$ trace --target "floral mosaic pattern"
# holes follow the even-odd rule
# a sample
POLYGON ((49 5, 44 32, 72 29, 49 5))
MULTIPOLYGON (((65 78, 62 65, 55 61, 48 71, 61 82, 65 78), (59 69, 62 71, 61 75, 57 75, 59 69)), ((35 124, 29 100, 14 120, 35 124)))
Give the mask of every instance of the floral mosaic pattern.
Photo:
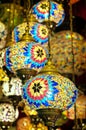
MULTIPOLYGON (((39 23, 34 22, 30 22, 29 25, 29 31, 28 31, 36 42, 43 44, 48 42, 48 30, 46 26, 39 23)), ((24 34, 25 34, 25 29, 27 25, 27 23, 23 23, 15 27, 12 33, 12 40, 16 42, 19 42, 24 34)))
POLYGON ((53 107, 54 107, 65 110, 66 109, 68 109, 75 103, 78 93, 77 89, 73 83, 68 79, 58 74, 59 75, 54 74, 56 75, 50 75, 42 74, 44 75, 39 75, 28 81, 27 82, 23 87, 23 98, 27 101, 31 108, 36 109, 48 107, 52 108, 53 107))
POLYGON ((12 46, 7 48, 6 50, 5 57, 5 65, 10 71, 14 72, 19 69, 27 68, 30 69, 34 69, 38 71, 40 68, 44 67, 44 66, 47 61, 47 51, 45 51, 45 49, 41 47, 41 45, 36 43, 36 44, 33 42, 29 43, 23 42, 19 42, 21 43, 16 43, 16 44, 12 46))
MULTIPOLYGON (((43 1, 39 2, 33 6, 31 10, 31 14, 33 14, 33 16, 39 21, 37 22, 41 22, 48 21, 49 17, 49 2, 46 0, 47 1, 43 1)), ((56 23, 58 27, 59 25, 60 27, 60 23, 61 25, 65 17, 64 9, 63 9, 62 5, 55 3, 57 2, 50 1, 50 7, 51 5, 50 10, 50 21, 56 23)))

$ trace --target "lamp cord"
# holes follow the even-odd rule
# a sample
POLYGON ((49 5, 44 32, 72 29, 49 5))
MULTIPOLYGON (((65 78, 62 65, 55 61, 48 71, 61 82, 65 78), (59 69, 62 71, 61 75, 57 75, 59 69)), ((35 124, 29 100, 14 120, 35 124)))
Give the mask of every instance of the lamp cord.
MULTIPOLYGON (((74 54, 73 41, 73 20, 72 19, 73 17, 72 10, 73 12, 72 8, 72 4, 70 3, 69 7, 70 6, 69 10, 70 16, 70 31, 71 37, 71 41, 72 55, 72 71, 73 71, 72 75, 72 79, 75 84, 75 70, 74 63, 75 65, 74 59, 75 61, 74 57, 75 59, 74 54)), ((77 122, 78 124, 77 120, 76 109, 76 103, 74 104, 75 118, 75 130, 77 130, 77 124, 78 126, 77 122)))
POLYGON ((26 22, 27 24, 26 31, 29 30, 29 19, 30 13, 29 15, 30 7, 30 0, 26 0, 25 2, 26 12, 26 22))
POLYGON ((49 10, 48 23, 48 45, 49 57, 49 61, 51 58, 51 51, 50 40, 50 36, 51 32, 50 27, 50 11, 51 5, 50 0, 48 0, 49 6, 49 10))

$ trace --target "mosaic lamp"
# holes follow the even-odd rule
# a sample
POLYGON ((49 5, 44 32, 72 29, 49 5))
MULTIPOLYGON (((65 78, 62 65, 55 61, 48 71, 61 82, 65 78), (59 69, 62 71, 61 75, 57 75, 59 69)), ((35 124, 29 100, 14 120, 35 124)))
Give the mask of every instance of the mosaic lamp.
POLYGON ((16 73, 17 70, 24 69, 25 69, 26 67, 27 71, 32 69, 36 71, 39 71, 43 66, 44 68, 44 66, 47 61, 47 51, 39 44, 34 42, 22 41, 20 42, 19 42, 12 46, 7 48, 6 50, 5 57, 5 65, 9 71, 14 72, 12 73, 16 73))
POLYGON ((84 73, 84 69, 86 64, 85 65, 86 61, 86 56, 85 58, 86 53, 85 49, 86 47, 85 47, 86 45, 85 45, 83 36, 76 32, 73 32, 71 36, 71 31, 69 30, 62 30, 64 31, 60 31, 54 34, 51 38, 51 45, 52 51, 51 49, 52 60, 55 64, 58 69, 58 72, 64 74, 72 74, 74 73, 76 75, 80 75, 84 73), (73 68, 73 64, 74 66, 74 71, 73 68), (83 47, 82 45, 83 43, 83 47))
MULTIPOLYGON (((44 44, 48 42, 48 30, 46 26, 46 25, 41 24, 36 22, 29 22, 29 28, 28 33, 33 37, 34 41, 39 43, 44 44)), ((16 42, 22 41, 21 40, 23 35, 25 34, 26 30, 25 30, 27 26, 27 23, 25 22, 21 24, 20 24, 14 28, 13 32, 12 33, 12 40, 16 42)))
POLYGON ((55 66, 49 61, 48 62, 46 66, 40 71, 38 75, 34 77, 27 81, 25 85, 23 87, 23 98, 28 104, 32 109, 36 109, 38 111, 39 115, 44 117, 45 122, 47 122, 49 126, 49 123, 50 121, 50 125, 53 125, 54 127, 56 119, 59 119, 61 116, 62 111, 70 108, 75 102, 78 95, 78 91, 73 82, 66 78, 60 75, 56 70, 55 66), (46 117, 47 115, 47 119, 46 117))
POLYGON ((3 95, 9 98, 12 102, 14 106, 14 107, 18 106, 18 105, 21 100, 22 90, 22 85, 23 85, 22 81, 19 77, 15 76, 13 77, 12 75, 9 79, 9 81, 4 81, 1 86, 3 95))
POLYGON ((0 125, 3 130, 7 130, 12 124, 14 122, 15 122, 19 115, 19 113, 18 108, 13 109, 15 108, 14 107, 10 100, 6 98, 2 97, 4 98, 0 100, 0 125))
POLYGON ((62 23, 65 17, 64 9, 63 9, 62 5, 57 3, 53 1, 51 1, 49 2, 48 0, 45 0, 41 1, 36 4, 32 7, 30 11, 32 13, 30 14, 34 16, 33 17, 41 23, 46 22, 48 23, 49 21, 48 22, 49 16, 49 8, 50 10, 50 21, 52 24, 50 25, 53 25, 53 22, 56 26, 60 26, 62 23))

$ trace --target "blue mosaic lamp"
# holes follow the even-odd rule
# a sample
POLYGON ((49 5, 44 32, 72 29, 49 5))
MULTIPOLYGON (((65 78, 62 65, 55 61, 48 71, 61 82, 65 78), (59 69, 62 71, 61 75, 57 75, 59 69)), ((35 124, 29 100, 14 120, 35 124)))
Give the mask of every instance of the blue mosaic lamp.
MULTIPOLYGON (((29 31, 28 29, 29 34, 33 37, 34 41, 38 42, 39 43, 44 44, 48 42, 48 30, 46 26, 46 25, 41 24, 36 22, 29 22, 29 31)), ((26 30, 25 30, 27 26, 27 23, 25 22, 21 24, 20 24, 14 28, 13 32, 12 33, 12 40, 16 42, 19 42, 22 38, 22 37, 25 33, 26 30)))
POLYGON ((50 61, 49 60, 47 65, 45 65, 45 66, 38 75, 31 79, 27 81, 23 88, 23 98, 27 103, 28 101, 28 106, 29 104, 32 109, 38 109, 53 108, 57 108, 61 110, 65 110, 70 108, 75 102, 78 95, 78 91, 73 82, 67 78, 62 76, 58 73, 57 72, 55 66, 52 65, 50 61))
POLYGON ((37 21, 41 23, 44 22, 48 22, 49 16, 49 7, 50 9, 50 22, 54 23, 57 25, 55 26, 60 26, 62 23, 65 17, 64 9, 63 9, 62 5, 52 1, 50 1, 50 5, 48 0, 43 0, 45 1, 41 1, 36 4, 32 7, 30 11, 32 15, 33 15, 36 20, 39 20, 37 21))
POLYGON ((5 65, 9 71, 14 72, 12 73, 16 73, 17 70, 27 68, 27 70, 33 69, 34 70, 39 71, 43 66, 44 68, 44 66, 47 61, 47 52, 41 45, 34 42, 20 41, 22 42, 19 42, 7 48, 5 54, 5 65))

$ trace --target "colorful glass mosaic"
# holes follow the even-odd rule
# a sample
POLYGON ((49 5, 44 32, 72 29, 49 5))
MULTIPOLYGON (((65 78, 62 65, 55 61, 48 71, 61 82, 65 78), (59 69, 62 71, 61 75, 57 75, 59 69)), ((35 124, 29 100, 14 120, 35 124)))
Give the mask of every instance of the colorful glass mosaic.
MULTIPOLYGON (((42 24, 34 22, 30 22, 29 25, 29 29, 28 30, 30 31, 28 31, 36 42, 43 44, 48 42, 48 30, 46 26, 42 24)), ((12 33, 12 40, 16 42, 18 42, 23 38, 21 37, 25 34, 25 30, 27 26, 27 23, 23 23, 15 27, 12 33)))
POLYGON ((16 44, 12 46, 7 48, 6 50, 5 57, 5 65, 8 69, 9 71, 16 72, 16 70, 23 69, 25 68, 37 70, 37 71, 43 67, 44 67, 44 66, 47 61, 47 52, 41 45, 34 42, 27 42, 21 41, 23 42, 16 43, 16 44))
MULTIPOLYGON (((36 19, 37 20, 39 21, 37 22, 41 22, 48 21, 49 17, 49 2, 46 0, 42 1, 41 1, 34 5, 31 10, 31 16, 33 13, 33 15, 36 19)), ((56 23, 57 26, 60 26, 60 23, 61 25, 65 17, 64 9, 63 9, 62 5, 52 1, 50 1, 50 21, 56 23)))
POLYGON ((4 48, 6 43, 7 32, 6 25, 5 27, 4 23, 0 22, 0 50, 4 48))
MULTIPOLYGON (((86 119, 86 96, 85 95, 81 95, 77 98, 76 103, 76 115, 77 119, 86 119)), ((74 104, 69 110, 65 111, 64 110, 64 115, 68 116, 66 117, 72 120, 76 119, 75 118, 75 111, 74 104)))
POLYGON ((12 104, 6 103, 1 103, 0 106, 0 122, 13 122, 18 118, 19 114, 17 107, 15 110, 14 107, 12 104))
POLYGON ((52 107, 56 108, 61 109, 63 110, 68 109, 75 103, 78 93, 77 89, 74 84, 73 82, 68 79, 64 77, 59 74, 50 75, 46 74, 40 74, 38 75, 26 82, 26 83, 23 87, 23 99, 28 102, 29 106, 33 109, 50 108, 54 108, 52 107))
POLYGON ((23 85, 21 80, 17 77, 10 77, 12 78, 8 81, 3 82, 2 87, 2 91, 5 96, 14 96, 12 95, 16 96, 14 95, 19 96, 20 95, 21 97, 22 93, 22 85, 23 85))
POLYGON ((52 60, 55 64, 58 69, 58 72, 63 73, 67 73, 71 74, 73 73, 77 75, 79 75, 83 74, 84 70, 83 72, 83 66, 84 68, 86 61, 85 63, 86 59, 85 61, 86 57, 85 59, 86 52, 84 48, 85 48, 85 46, 83 42, 83 40, 84 38, 79 34, 75 32, 74 31, 72 35, 73 43, 71 40, 71 32, 68 30, 63 30, 65 31, 61 31, 57 33, 54 33, 56 34, 52 37, 51 38, 51 48, 52 60), (82 47, 82 43, 83 45, 83 50, 82 47), (74 69, 73 67, 74 64, 74 69))

